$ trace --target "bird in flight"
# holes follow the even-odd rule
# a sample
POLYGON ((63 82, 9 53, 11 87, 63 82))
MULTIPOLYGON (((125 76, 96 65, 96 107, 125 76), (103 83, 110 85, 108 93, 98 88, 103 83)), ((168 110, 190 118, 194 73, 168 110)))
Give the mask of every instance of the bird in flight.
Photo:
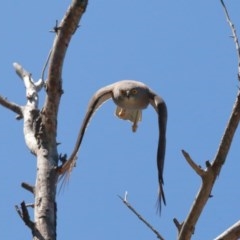
POLYGON ((90 120, 95 111, 107 100, 112 99, 117 106, 115 113, 118 118, 132 122, 132 131, 135 132, 138 126, 138 122, 142 120, 142 110, 146 108, 150 104, 155 110, 158 116, 158 121, 159 137, 157 151, 157 164, 158 176, 159 190, 158 205, 160 212, 162 200, 165 206, 166 202, 163 187, 164 182, 163 177, 164 162, 166 145, 166 137, 167 115, 167 108, 163 99, 142 82, 130 80, 122 80, 99 89, 92 97, 90 101, 81 127, 78 136, 73 152, 69 158, 58 170, 60 175, 65 178, 67 176, 71 173, 72 169, 75 165, 77 158, 77 154, 79 150, 85 131, 90 120))

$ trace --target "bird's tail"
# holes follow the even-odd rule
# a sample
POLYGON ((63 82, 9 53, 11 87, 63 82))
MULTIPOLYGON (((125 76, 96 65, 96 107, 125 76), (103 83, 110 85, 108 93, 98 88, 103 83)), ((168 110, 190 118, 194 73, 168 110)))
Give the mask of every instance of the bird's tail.
POLYGON ((58 181, 61 182, 62 182, 61 185, 60 190, 64 184, 68 181, 71 173, 73 169, 76 165, 77 155, 75 155, 75 156, 71 158, 64 163, 63 164, 61 167, 60 166, 58 170, 59 176, 58 181))
POLYGON ((158 199, 156 205, 158 215, 159 214, 161 214, 162 203, 162 201, 164 205, 166 205, 166 201, 164 192, 163 187, 163 183, 161 180, 161 184, 160 182, 159 186, 158 199))

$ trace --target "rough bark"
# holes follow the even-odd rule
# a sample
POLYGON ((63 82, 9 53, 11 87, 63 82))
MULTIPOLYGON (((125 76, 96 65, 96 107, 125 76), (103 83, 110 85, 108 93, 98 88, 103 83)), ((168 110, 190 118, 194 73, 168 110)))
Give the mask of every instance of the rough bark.
POLYGON ((16 210, 23 221, 30 228, 34 240, 56 240, 56 227, 57 205, 55 200, 57 184, 59 174, 57 170, 58 162, 59 158, 57 150, 57 143, 56 139, 57 133, 57 122, 58 110, 62 93, 62 71, 65 55, 71 39, 77 28, 80 20, 87 7, 88 0, 73 0, 59 25, 54 27, 54 31, 56 35, 50 54, 48 73, 46 83, 43 78, 36 82, 33 80, 31 74, 27 71, 18 63, 14 63, 14 67, 16 72, 23 81, 26 88, 26 96, 27 102, 25 106, 20 106, 7 100, 7 99, 0 96, 0 104, 18 114, 16 119, 23 119, 23 131, 26 144, 31 153, 35 155, 37 160, 37 173, 35 187, 27 183, 22 183, 22 186, 27 190, 33 193, 35 199, 34 204, 34 220, 32 221, 28 212, 28 207, 23 200, 20 206, 16 206, 16 210), (45 85, 46 95, 45 102, 42 110, 39 109, 38 102, 38 93, 45 85))
MULTIPOLYGON (((41 126, 40 147, 37 153, 37 175, 35 189, 35 226, 41 234, 46 239, 52 240, 56 239, 56 215, 57 205, 55 201, 56 187, 58 176, 56 169, 58 162, 58 158, 56 138, 57 128, 57 118, 60 99, 63 92, 62 87, 62 69, 65 55, 72 36, 77 28, 82 15, 84 13, 87 6, 87 1, 74 0, 70 6, 61 22, 55 29, 56 35, 51 53, 49 65, 49 69, 46 84, 46 97, 44 106, 41 112, 41 126)), ((39 239, 39 236, 35 236, 34 239, 39 239)))

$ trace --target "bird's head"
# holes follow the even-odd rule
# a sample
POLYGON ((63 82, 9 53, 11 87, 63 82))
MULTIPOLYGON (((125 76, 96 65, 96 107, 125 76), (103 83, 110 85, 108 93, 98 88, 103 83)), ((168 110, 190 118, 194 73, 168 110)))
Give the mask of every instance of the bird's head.
POLYGON ((139 82, 133 81, 122 81, 114 87, 113 94, 113 99, 116 104, 120 107, 127 109, 143 109, 147 107, 149 103, 149 89, 143 84, 139 82))

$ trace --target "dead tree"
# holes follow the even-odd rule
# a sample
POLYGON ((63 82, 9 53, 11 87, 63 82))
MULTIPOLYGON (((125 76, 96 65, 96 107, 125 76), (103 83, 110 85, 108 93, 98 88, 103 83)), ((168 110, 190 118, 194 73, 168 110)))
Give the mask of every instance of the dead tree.
POLYGON ((58 112, 61 96, 63 92, 62 87, 62 71, 64 58, 69 45, 70 41, 78 26, 81 18, 86 9, 88 0, 73 0, 61 22, 54 27, 55 37, 49 56, 48 74, 45 80, 44 75, 45 66, 40 80, 35 82, 30 73, 17 63, 13 64, 17 74, 22 79, 26 89, 26 96, 27 102, 25 106, 20 106, 7 100, 6 98, 0 96, 0 101, 1 105, 16 113, 18 120, 23 119, 23 125, 25 142, 31 153, 36 156, 37 165, 36 182, 34 186, 23 182, 22 186, 34 195, 34 220, 31 220, 28 211, 29 206, 23 201, 20 206, 16 206, 17 211, 24 222, 30 229, 34 239, 44 240, 52 240, 56 239, 56 217, 57 205, 55 200, 57 183, 59 175, 58 171, 59 157, 56 138, 57 130, 57 120, 58 112), (38 105, 38 92, 44 88, 46 95, 43 107, 40 109, 38 105))
MULTIPOLYGON (((23 222, 29 227, 32 233, 33 239, 44 240, 52 240, 56 239, 56 218, 57 212, 56 193, 56 189, 59 177, 61 173, 59 163, 66 161, 65 157, 58 154, 56 137, 57 133, 57 123, 58 111, 62 94, 62 71, 64 58, 71 39, 78 27, 79 22, 87 7, 88 0, 73 0, 61 22, 54 27, 52 31, 55 33, 55 39, 42 73, 40 80, 36 81, 33 79, 31 73, 26 70, 18 63, 13 64, 17 74, 23 81, 26 91, 26 105, 22 106, 12 102, 0 95, 0 104, 17 114, 17 120, 23 120, 24 137, 27 146, 30 151, 36 158, 37 171, 35 186, 28 183, 22 183, 22 187, 32 193, 34 197, 34 204, 27 204, 23 201, 16 209, 23 222), (40 108, 38 102, 38 92, 44 90, 46 94, 44 105, 40 108), (34 220, 31 219, 28 209, 30 207, 34 207, 34 220), (45 70, 48 66, 47 78, 44 77, 45 70)), ((198 220, 211 194, 212 189, 217 178, 225 161, 240 119, 240 92, 238 91, 231 115, 228 122, 216 154, 212 161, 207 161, 204 167, 200 167, 195 163, 187 152, 182 150, 185 159, 195 172, 202 179, 202 184, 185 220, 181 221, 173 219, 178 231, 178 240, 184 240, 191 239, 198 220)), ((216 238, 217 240, 224 239, 230 239, 232 240, 240 238, 240 223, 238 221, 216 238)), ((240 81, 240 49, 237 35, 226 8, 223 1, 221 0, 222 5, 232 32, 232 35, 236 46, 238 61, 238 78, 240 81)), ((164 239, 155 228, 152 227, 130 204, 127 199, 127 195, 122 199, 129 209, 153 231, 159 239, 164 239)))
MULTIPOLYGON (((186 218, 180 223, 175 217, 173 221, 177 228, 178 234, 178 240, 190 240, 193 234, 199 218, 208 200, 211 196, 211 193, 215 183, 225 162, 233 140, 233 138, 238 126, 240 118, 240 91, 238 90, 235 102, 233 106, 232 112, 229 119, 218 149, 215 156, 212 161, 206 161, 205 165, 204 167, 198 166, 186 151, 182 150, 182 153, 188 163, 196 174, 200 177, 202 182, 199 190, 192 205, 186 218)), ((240 81, 240 47, 237 34, 234 25, 231 20, 228 12, 223 0, 220 0, 222 6, 232 33, 232 37, 234 41, 236 47, 238 63, 238 70, 237 77, 240 81)), ((240 238, 240 222, 238 221, 234 224, 215 239, 216 240, 236 240, 240 238)), ((123 202, 140 220, 144 222, 149 229, 156 235, 158 239, 164 239, 161 234, 152 227, 131 205, 128 201, 125 194, 125 198, 121 198, 123 202)))

